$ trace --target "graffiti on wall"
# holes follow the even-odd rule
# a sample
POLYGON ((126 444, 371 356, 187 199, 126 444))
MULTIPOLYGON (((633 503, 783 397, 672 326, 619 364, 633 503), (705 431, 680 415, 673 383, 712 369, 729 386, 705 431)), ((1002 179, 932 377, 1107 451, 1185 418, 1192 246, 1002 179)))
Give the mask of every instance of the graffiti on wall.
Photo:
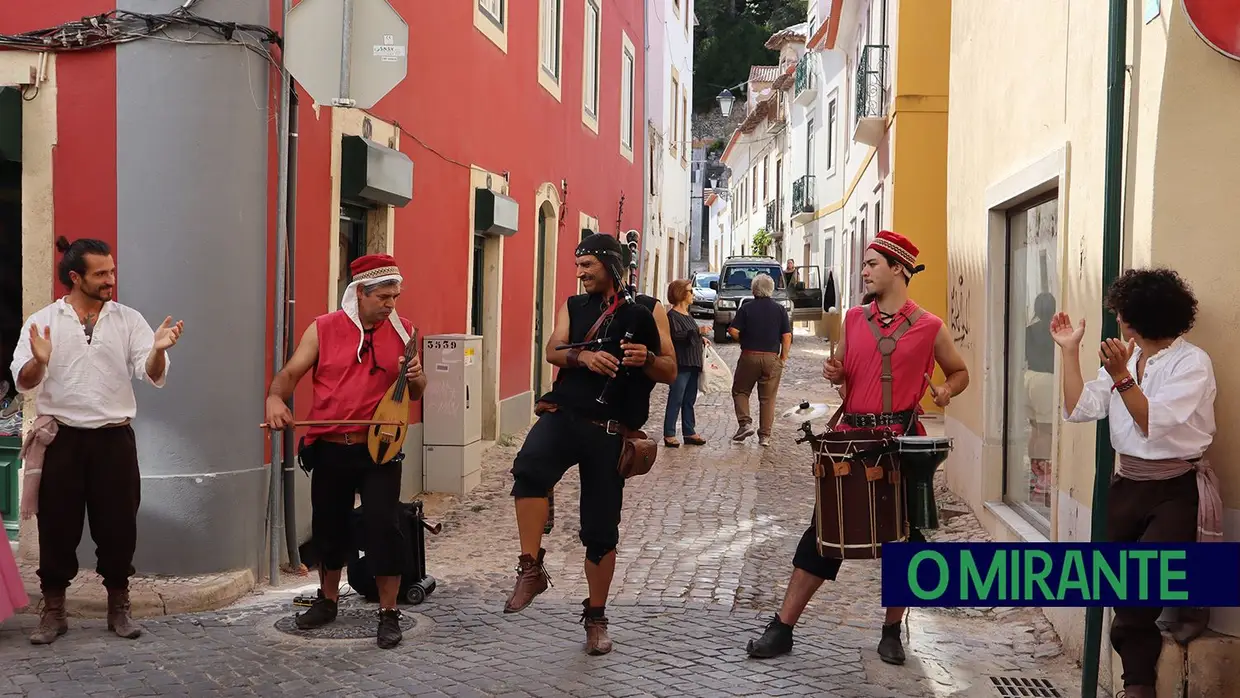
POLYGON ((958 275, 949 292, 949 327, 953 340, 961 350, 971 350, 973 346, 973 338, 971 334, 971 290, 966 287, 963 275, 958 275))

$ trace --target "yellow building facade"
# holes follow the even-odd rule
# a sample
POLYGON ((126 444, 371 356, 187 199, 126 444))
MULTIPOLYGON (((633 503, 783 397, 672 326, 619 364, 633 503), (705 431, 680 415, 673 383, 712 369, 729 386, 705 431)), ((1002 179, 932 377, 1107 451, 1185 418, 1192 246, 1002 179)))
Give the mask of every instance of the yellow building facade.
MULTIPOLYGON (((956 448, 945 467, 950 487, 966 499, 996 539, 1015 541, 1086 541, 1090 536, 1096 426, 1064 424, 1060 402, 1061 357, 1041 336, 1040 316, 1057 309, 1086 320, 1086 347, 1100 342, 1101 317, 1108 6, 1106 2, 990 0, 955 3, 952 12, 946 186, 949 326, 970 367, 972 385, 946 411, 946 429, 956 448)), ((1240 416, 1240 366, 1229 360, 1240 338, 1237 308, 1240 286, 1231 261, 1240 253, 1240 196, 1240 63, 1214 50, 1197 35, 1178 0, 1128 4, 1126 110, 1123 134, 1123 267, 1169 266, 1191 283, 1201 303, 1197 324, 1188 338, 1212 355, 1219 391, 1215 409, 1219 431, 1209 456, 1222 482, 1226 540, 1240 540, 1240 435, 1226 427, 1240 416)), ((1240 609, 1213 609, 1211 632, 1184 650, 1166 645, 1160 671, 1160 685, 1180 687, 1187 664, 1190 695, 1235 695, 1208 692, 1220 683, 1221 656, 1240 653, 1230 636, 1240 635, 1240 609)), ((1085 614, 1079 609, 1046 609, 1070 655, 1081 657, 1085 614)), ((1082 351, 1082 370, 1088 378, 1098 371, 1097 352, 1082 351)), ((1120 663, 1112 659, 1104 631, 1103 685, 1120 663)))

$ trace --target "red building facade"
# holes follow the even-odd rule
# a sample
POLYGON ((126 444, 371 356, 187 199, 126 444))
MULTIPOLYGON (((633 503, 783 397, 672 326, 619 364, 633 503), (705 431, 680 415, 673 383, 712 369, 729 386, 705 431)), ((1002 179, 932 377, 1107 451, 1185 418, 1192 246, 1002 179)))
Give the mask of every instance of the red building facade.
MULTIPOLYGON (((394 210, 392 251, 407 278, 399 308, 425 333, 469 332, 484 335, 484 394, 495 380, 490 417, 484 413, 484 438, 524 427, 529 421, 536 379, 547 388, 551 371, 539 368, 556 307, 577 290, 572 253, 585 228, 606 231, 641 229, 643 189, 643 2, 639 0, 476 0, 434 3, 392 0, 410 28, 408 77, 365 114, 322 109, 316 119, 303 92, 300 137, 297 232, 297 332, 333 303, 323 279, 339 273, 340 256, 329 261, 332 234, 340 231, 323 209, 322 200, 333 199, 333 142, 368 118, 373 139, 389 134, 415 165, 412 201, 394 210), (486 187, 518 202, 520 226, 514 235, 476 241, 472 225, 474 189, 486 187), (332 120, 352 122, 333 129, 332 120)), ((272 17, 278 17, 280 2, 272 3, 272 17)))
MULTIPOLYGON (((552 373, 541 357, 558 306, 577 289, 572 251, 585 230, 611 232, 642 228, 644 124, 644 3, 640 0, 389 0, 409 27, 408 76, 368 111, 317 105, 300 87, 295 172, 294 336, 298 338, 317 315, 337 309, 350 258, 369 252, 393 253, 406 279, 399 309, 423 334, 467 333, 483 335, 483 440, 518 431, 530 423, 534 394, 549 387, 552 373), (348 191, 341 144, 358 136, 413 161, 412 197, 393 206, 355 200, 348 191), (475 233, 478 189, 499 195, 517 210, 515 225, 475 233)), ((20 182, 0 184, 0 200, 20 200, 20 217, 0 223, 0 233, 20 240, 21 263, 1 271, 21 278, 20 316, 24 318, 66 291, 55 282, 56 236, 101 238, 113 245, 119 273, 117 299, 139 309, 156 326, 168 313, 186 321, 186 337, 174 350, 167 389, 139 388, 138 438, 144 473, 143 526, 169 538, 164 544, 143 535, 136 563, 141 570, 179 574, 252 566, 263 542, 269 444, 257 425, 271 373, 276 263, 279 73, 261 57, 239 47, 143 39, 84 51, 41 51, 0 46, 0 83, 22 93, 15 118, 0 106, 0 155, 6 127, 20 134, 20 182), (213 540, 237 540, 235 547, 195 543, 206 521, 222 521, 236 529, 212 532, 213 540)), ((111 12, 117 5, 106 0, 65 0, 54 3, 0 3, 0 34, 15 35, 111 12)), ((198 0, 192 11, 212 19, 264 25, 281 32, 282 2, 246 5, 198 0)), ((416 428, 406 443, 407 471, 420 472, 416 428)), ((306 384, 296 395, 296 412, 305 415, 311 394, 306 384)), ((423 484, 406 476, 406 494, 423 484)))

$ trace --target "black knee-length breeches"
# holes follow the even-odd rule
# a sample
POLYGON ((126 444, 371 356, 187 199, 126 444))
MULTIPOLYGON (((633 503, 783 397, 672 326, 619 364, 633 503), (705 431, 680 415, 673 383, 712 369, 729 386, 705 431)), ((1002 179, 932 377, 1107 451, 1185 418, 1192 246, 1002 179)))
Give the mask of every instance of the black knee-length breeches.
POLYGON ((596 563, 617 547, 625 481, 617 469, 623 441, 619 434, 608 434, 605 428, 562 409, 556 411, 543 413, 531 429, 511 469, 514 479, 512 494, 515 498, 544 498, 573 464, 578 465, 581 484, 580 503, 580 539, 587 550, 587 559, 596 563))
POLYGON ((312 537, 321 557, 323 569, 333 571, 343 569, 356 549, 351 525, 356 493, 360 493, 366 556, 376 577, 399 576, 403 573, 405 557, 405 541, 400 525, 400 490, 403 458, 380 465, 371 460, 366 443, 346 445, 319 440, 312 444, 301 457, 311 466, 312 537))

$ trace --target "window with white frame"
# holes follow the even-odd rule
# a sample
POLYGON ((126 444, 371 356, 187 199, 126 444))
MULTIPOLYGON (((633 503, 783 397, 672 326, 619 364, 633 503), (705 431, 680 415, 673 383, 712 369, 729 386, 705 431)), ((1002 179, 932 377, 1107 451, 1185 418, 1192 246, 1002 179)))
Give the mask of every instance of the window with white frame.
POLYGON ((484 15, 494 23, 498 27, 503 28, 504 24, 504 7, 506 0, 478 0, 478 5, 484 15))
POLYGON ((681 116, 679 106, 679 80, 673 67, 673 74, 671 80, 671 95, 670 99, 672 111, 672 124, 669 136, 669 148, 673 155, 677 153, 679 145, 677 140, 680 132, 680 122, 681 116))
POLYGON ((833 170, 835 162, 834 158, 835 156, 836 145, 835 134, 837 129, 838 113, 838 101, 836 97, 832 97, 828 103, 826 143, 826 167, 828 171, 833 170))
POLYGON ((635 49, 625 36, 622 52, 621 73, 621 147, 631 153, 633 146, 634 100, 635 78, 635 49))
POLYGON ((683 142, 681 158, 683 162, 687 161, 689 152, 692 146, 689 140, 689 125, 691 116, 689 108, 687 92, 682 88, 681 94, 682 104, 682 112, 681 141, 683 142))
POLYGON ((815 133, 816 129, 815 116, 812 115, 807 118, 806 141, 806 175, 814 175, 815 151, 815 133))
POLYGON ((561 75, 562 0, 541 0, 542 4, 541 10, 540 55, 541 68, 552 78, 558 82, 561 75))
POLYGON ((584 109, 589 116, 594 117, 598 115, 600 61, 601 55, 601 13, 597 0, 585 0, 585 33, 583 83, 583 103, 584 109))

